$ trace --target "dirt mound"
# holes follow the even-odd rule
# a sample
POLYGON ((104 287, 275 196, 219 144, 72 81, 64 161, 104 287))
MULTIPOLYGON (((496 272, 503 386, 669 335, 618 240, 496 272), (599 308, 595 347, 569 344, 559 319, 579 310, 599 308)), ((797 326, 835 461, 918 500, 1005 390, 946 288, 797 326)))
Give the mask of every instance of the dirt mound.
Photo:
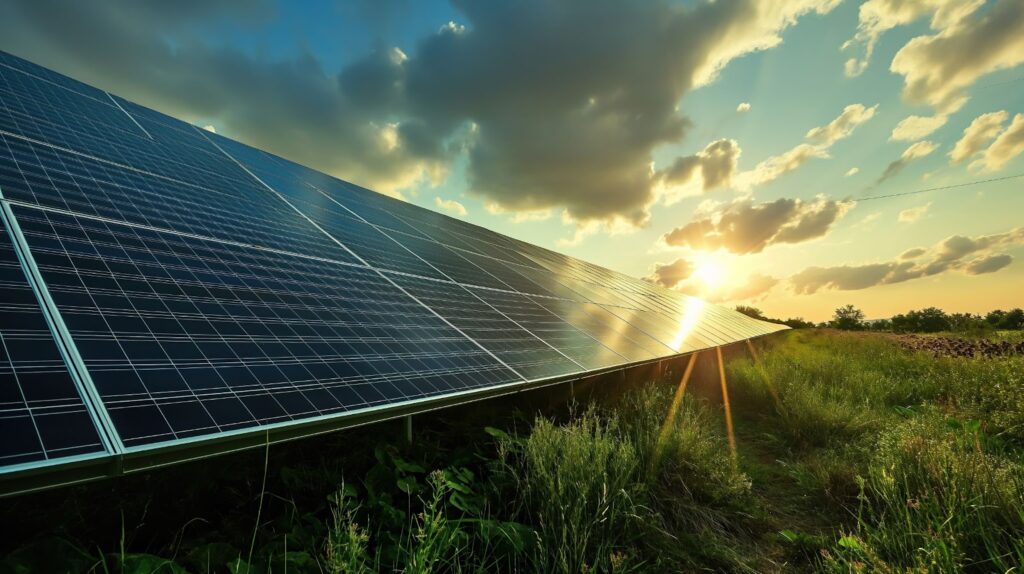
POLYGON ((903 346, 908 349, 928 352, 936 356, 973 358, 974 357, 999 357, 1017 355, 1024 355, 1024 342, 1016 343, 1005 341, 994 341, 983 339, 970 339, 930 336, 922 336, 909 334, 895 336, 896 340, 903 346))

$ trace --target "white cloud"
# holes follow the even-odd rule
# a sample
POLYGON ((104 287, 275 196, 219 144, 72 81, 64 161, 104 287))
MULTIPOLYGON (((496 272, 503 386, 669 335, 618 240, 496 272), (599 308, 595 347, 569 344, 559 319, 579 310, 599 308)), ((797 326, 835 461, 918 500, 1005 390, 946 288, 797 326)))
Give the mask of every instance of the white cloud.
POLYGON ((859 173, 859 171, 860 171, 858 167, 853 167, 851 168, 844 173, 845 177, 851 177, 859 173))
MULTIPOLYGON (((991 7, 969 18, 950 19, 947 14, 938 26, 933 26, 937 33, 913 38, 897 52, 890 66, 891 71, 904 76, 903 98, 913 104, 927 104, 944 113, 951 113, 961 107, 967 98, 965 91, 980 77, 996 71, 1015 67, 1024 62, 1024 3, 1019 0, 996 0, 991 7)), ((972 13, 980 3, 974 0, 961 4, 972 13)))
POLYGON ((860 225, 865 225, 873 222, 877 220, 881 217, 882 213, 880 212, 873 212, 868 214, 860 221, 860 225))
POLYGON ((917 207, 905 209, 899 212, 897 220, 902 223, 913 223, 917 221, 922 217, 923 217, 930 207, 932 203, 928 203, 917 207))
POLYGON ((737 106, 736 111, 738 113, 744 113, 750 110, 752 105, 748 102, 742 102, 737 106))
POLYGON ((751 198, 743 198, 718 208, 713 212, 700 214, 684 226, 675 228, 662 236, 662 242, 669 246, 705 250, 723 249, 738 254, 759 253, 772 244, 799 243, 822 237, 855 205, 851 202, 839 202, 818 195, 812 202, 799 199, 781 198, 773 201, 756 203, 751 198))
POLYGON ((435 206, 456 216, 460 217, 464 217, 468 214, 467 210, 463 204, 455 200, 449 199, 443 199, 440 197, 435 197, 434 201, 435 206))
POLYGON ((806 137, 810 141, 827 146, 831 145, 841 139, 848 137, 856 127, 871 119, 877 111, 878 105, 867 107, 862 104, 857 103, 846 106, 841 114, 827 125, 813 128, 807 132, 806 137))
POLYGON ((920 278, 933 276, 952 271, 960 271, 969 275, 975 275, 996 272, 1010 264, 1013 259, 1009 254, 997 253, 999 249, 1024 244, 1024 226, 1004 233, 973 237, 952 236, 933 246, 929 249, 917 248, 903 252, 897 259, 885 262, 827 267, 810 267, 790 277, 790 286, 796 294, 812 294, 820 290, 858 290, 880 285, 899 283, 920 278))
POLYGON ((710 301, 716 303, 736 303, 746 301, 759 301, 764 299, 772 289, 779 283, 779 279, 768 275, 757 273, 752 273, 743 280, 739 285, 703 295, 710 301))
POLYGON ((984 0, 869 0, 860 5, 857 31, 854 37, 843 45, 843 50, 858 50, 862 53, 845 61, 845 71, 848 76, 856 76, 862 73, 868 65, 879 37, 887 31, 897 27, 907 25, 927 15, 932 15, 931 25, 932 29, 942 29, 967 17, 984 4, 984 0))
POLYGON ((951 164, 958 164, 972 157, 979 152, 1003 130, 1003 125, 1009 116, 1006 110, 983 114, 975 118, 968 127, 964 129, 962 137, 958 140, 949 154, 951 164))
POLYGON ((758 163, 754 168, 738 173, 733 179, 734 187, 741 191, 748 191, 757 186, 771 182, 797 169, 813 158, 829 158, 829 148, 838 141, 849 137, 857 127, 873 118, 878 108, 877 104, 870 107, 858 103, 846 106, 840 114, 828 124, 810 129, 805 136, 810 143, 801 143, 778 155, 770 157, 758 163))
POLYGON ((203 129, 213 133, 217 133, 214 125, 206 125, 201 128, 203 129))
POLYGON ((912 115, 900 121, 891 133, 890 140, 895 141, 917 141, 931 134, 942 126, 946 124, 948 117, 942 114, 937 114, 933 116, 922 116, 912 115))
POLYGON ((1017 113, 1008 127, 998 135, 995 140, 984 153, 982 157, 971 164, 971 168, 979 168, 989 172, 1001 170, 1010 160, 1024 152, 1024 114, 1017 113))

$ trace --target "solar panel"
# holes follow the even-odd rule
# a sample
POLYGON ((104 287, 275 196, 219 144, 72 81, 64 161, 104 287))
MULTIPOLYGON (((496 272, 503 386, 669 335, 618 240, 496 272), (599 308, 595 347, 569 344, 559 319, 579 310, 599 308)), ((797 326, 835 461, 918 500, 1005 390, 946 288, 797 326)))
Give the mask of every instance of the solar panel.
POLYGON ((36 296, 24 273, 5 225, 0 220, 0 439, 0 466, 22 468, 87 455, 103 454, 105 450, 98 431, 51 332, 36 296))
POLYGON ((782 328, 366 189, 215 134, 0 52, 0 332, 0 494, 161 465, 321 432, 664 359, 769 333, 782 328))
POLYGON ((522 380, 516 374, 372 270, 65 214, 18 206, 14 211, 43 276, 125 446, 134 446, 312 417, 473 388, 522 380))

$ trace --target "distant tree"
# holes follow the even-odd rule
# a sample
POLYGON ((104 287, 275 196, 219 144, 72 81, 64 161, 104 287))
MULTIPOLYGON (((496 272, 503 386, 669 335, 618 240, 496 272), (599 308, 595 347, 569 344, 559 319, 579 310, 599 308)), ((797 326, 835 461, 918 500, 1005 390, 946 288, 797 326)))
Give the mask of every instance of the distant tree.
POLYGON ((914 326, 906 314, 898 314, 891 317, 890 320, 891 329, 896 332, 900 333, 905 332, 910 332, 914 330, 914 326))
POLYGON ((949 317, 940 309, 933 307, 923 309, 910 311, 905 314, 894 315, 891 319, 893 330, 897 332, 923 332, 930 333, 951 330, 951 323, 949 317))
POLYGON ((805 320, 801 317, 797 317, 795 318, 790 318, 781 322, 793 329, 798 329, 811 328, 815 327, 815 323, 805 320))
POLYGON ((771 320, 767 318, 760 309, 752 306, 739 305, 735 307, 736 311, 743 314, 755 319, 768 321, 771 320))
POLYGON ((892 321, 889 319, 879 319, 868 323, 868 328, 873 331, 882 331, 884 332, 892 330, 892 321))
POLYGON ((998 328, 1005 317, 1007 313, 1002 310, 993 310, 988 313, 985 317, 985 321, 993 327, 998 328))
POLYGON ((864 324, 865 314, 859 309, 852 305, 848 304, 835 310, 831 325, 836 328, 846 330, 860 330, 864 328, 864 324))
POLYGON ((1015 308, 1005 313, 1001 320, 997 326, 1001 329, 1014 330, 1019 330, 1024 329, 1024 311, 1020 308, 1015 308))
POLYGON ((982 316, 968 313, 953 313, 948 315, 949 325, 950 330, 957 332, 969 332, 978 331, 993 328, 982 316))
POLYGON ((944 311, 935 307, 931 307, 906 313, 908 318, 914 326, 914 331, 919 332, 931 333, 950 330, 951 325, 948 317, 944 311))

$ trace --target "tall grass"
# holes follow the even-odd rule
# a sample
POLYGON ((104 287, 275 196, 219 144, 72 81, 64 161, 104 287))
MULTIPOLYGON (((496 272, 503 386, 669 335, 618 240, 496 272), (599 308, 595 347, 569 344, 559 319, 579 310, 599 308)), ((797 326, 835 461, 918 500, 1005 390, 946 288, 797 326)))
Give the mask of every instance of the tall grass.
MULTIPOLYGON (((777 337, 763 346, 760 361, 735 353, 727 366, 740 456, 733 460, 726 440, 716 372, 704 379, 700 368, 676 409, 672 385, 650 384, 564 412, 480 419, 501 429, 460 420, 409 448, 394 441, 341 441, 335 450, 322 449, 283 469, 254 454, 249 473, 234 469, 228 475, 245 477, 214 493, 242 511, 194 523, 188 535, 179 522, 171 545, 144 545, 122 534, 134 530, 129 519, 108 544, 93 543, 83 534, 56 539, 51 532, 5 554, 0 572, 50 571, 296 573, 553 572, 1017 572, 1024 563, 1024 358, 944 359, 907 351, 883 336, 802 331, 777 337)), ((112 505, 90 500, 88 487, 71 504, 58 500, 55 508, 80 508, 86 525, 112 505)), ((150 498, 122 497, 119 510, 141 508, 140 529, 146 523, 150 498)), ((170 480, 178 487, 206 476, 170 480)), ((148 496, 163 491, 144 484, 148 496)))
POLYGON ((731 364, 738 401, 749 414, 768 404, 765 380, 776 382, 783 407, 768 419, 790 450, 790 470, 802 487, 846 508, 854 518, 823 552, 818 568, 824 571, 931 572, 1006 572, 1024 563, 1024 468, 1020 449, 1024 408, 1024 362, 1020 358, 946 359, 905 351, 883 338, 860 335, 799 333, 766 355, 759 365, 745 359, 731 364))

